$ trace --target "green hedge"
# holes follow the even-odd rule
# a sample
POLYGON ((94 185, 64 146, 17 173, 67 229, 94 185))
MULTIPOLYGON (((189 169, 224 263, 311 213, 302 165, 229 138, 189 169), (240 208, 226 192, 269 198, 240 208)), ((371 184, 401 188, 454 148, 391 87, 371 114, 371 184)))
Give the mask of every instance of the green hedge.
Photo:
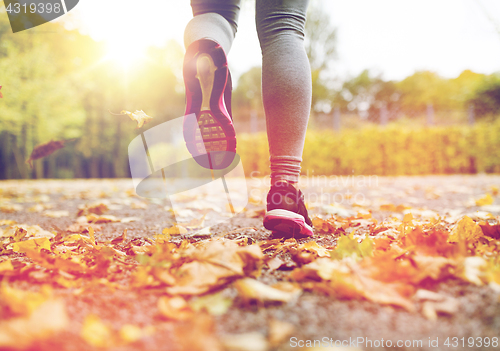
MULTIPOLYGON (((336 133, 332 130, 318 131, 308 131, 303 156, 302 175, 345 175, 349 174, 404 175, 469 173, 485 172, 490 173, 500 173, 500 119, 493 123, 478 123, 473 126, 429 127, 410 128, 393 125, 364 127, 357 130, 346 129, 336 133)), ((254 171, 261 176, 269 174, 269 155, 266 133, 238 135, 238 144, 237 149, 243 161, 244 168, 247 175, 254 171)))

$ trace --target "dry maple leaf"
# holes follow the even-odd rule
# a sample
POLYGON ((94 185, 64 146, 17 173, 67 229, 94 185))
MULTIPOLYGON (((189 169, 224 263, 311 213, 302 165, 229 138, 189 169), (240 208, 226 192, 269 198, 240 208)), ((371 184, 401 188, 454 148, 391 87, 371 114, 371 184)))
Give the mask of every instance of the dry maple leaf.
POLYGON ((119 113, 121 114, 116 114, 109 111, 111 114, 116 115, 127 115, 133 120, 137 122, 137 126, 136 129, 140 129, 143 125, 148 123, 152 118, 146 114, 141 110, 137 110, 133 113, 128 111, 123 110, 119 113))
POLYGON ((169 294, 198 295, 220 286, 234 279, 246 276, 254 276, 260 273, 260 269, 263 263, 263 255, 259 246, 255 245, 251 245, 242 247, 232 242, 227 242, 211 241, 203 244, 202 246, 185 251, 193 261, 184 264, 172 272, 174 276, 179 277, 176 285, 166 289, 169 294))
POLYGON ((498 224, 490 225, 489 222, 483 222, 479 224, 482 230, 484 235, 488 236, 495 239, 500 239, 500 224, 498 224))
POLYGON ((101 215, 108 211, 109 209, 107 205, 107 204, 100 202, 99 203, 87 204, 78 206, 78 209, 77 216, 83 216, 88 215, 92 213, 97 215, 101 215))
POLYGON ((460 219, 452 230, 448 239, 448 242, 453 243, 459 243, 472 244, 476 242, 479 237, 483 236, 483 232, 480 226, 476 223, 468 216, 465 216, 461 219, 460 219))
POLYGON ((67 140, 63 140, 57 141, 52 140, 44 144, 40 144, 35 147, 32 152, 29 158, 25 162, 30 165, 31 168, 33 168, 32 161, 38 159, 43 158, 64 147, 66 143, 76 140, 77 139, 71 139, 67 140))

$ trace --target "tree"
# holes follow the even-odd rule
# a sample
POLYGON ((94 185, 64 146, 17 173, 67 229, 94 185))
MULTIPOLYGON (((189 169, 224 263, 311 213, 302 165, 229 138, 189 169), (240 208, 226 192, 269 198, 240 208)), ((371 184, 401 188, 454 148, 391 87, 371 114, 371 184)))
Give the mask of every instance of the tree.
POLYGON ((500 74, 494 74, 487 77, 478 88, 475 93, 473 97, 468 101, 473 104, 476 112, 479 117, 494 116, 498 118, 500 114, 500 74))
POLYGON ((308 10, 305 31, 306 35, 305 40, 305 45, 306 51, 311 67, 313 96, 312 94, 312 110, 318 112, 326 109, 328 111, 331 107, 332 88, 331 83, 334 79, 332 70, 332 66, 337 54, 336 48, 337 42, 337 30, 331 25, 329 15, 324 11, 324 7, 322 1, 312 1, 308 10))
POLYGON ((258 66, 250 69, 239 77, 237 87, 234 89, 232 97, 232 102, 234 114, 238 116, 238 120, 249 120, 251 112, 256 112, 259 117, 264 118, 265 114, 264 113, 262 98, 261 79, 262 70, 260 66, 258 66))
MULTIPOLYGON (((60 62, 50 49, 49 41, 55 39, 51 36, 44 36, 28 31, 11 35, 6 16, 0 16, 0 69, 5 98, 1 102, 2 117, 0 121, 0 131, 4 139, 1 143, 14 153, 15 164, 8 162, 4 165, 10 170, 3 170, 4 174, 8 173, 12 176, 12 168, 17 168, 21 177, 43 177, 44 172, 43 163, 35 162, 35 171, 32 175, 24 162, 35 145, 54 139, 60 139, 78 137, 81 124, 83 120, 83 112, 78 103, 74 90, 68 80, 64 79, 58 70, 60 62)), ((59 24, 47 24, 53 28, 57 29, 59 24)), ((10 160, 9 155, 4 154, 3 159, 10 160)))

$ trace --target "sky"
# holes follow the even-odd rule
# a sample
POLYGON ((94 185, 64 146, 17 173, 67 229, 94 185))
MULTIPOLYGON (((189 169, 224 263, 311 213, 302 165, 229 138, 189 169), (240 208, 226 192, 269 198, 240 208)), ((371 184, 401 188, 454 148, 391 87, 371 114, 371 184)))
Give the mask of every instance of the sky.
MULTIPOLYGON (((320 2, 331 19, 331 25, 337 28, 338 38, 337 44, 338 58, 333 65, 336 76, 343 78, 355 76, 365 69, 369 69, 375 74, 381 74, 384 79, 401 80, 419 70, 430 70, 448 78, 456 77, 465 69, 487 74, 500 71, 500 0, 311 0, 320 2)), ((143 0, 139 2, 130 0, 82 0, 72 12, 82 30, 97 40, 105 40, 109 45, 110 52, 140 52, 149 45, 161 45, 173 38, 182 44, 184 28, 192 16, 189 0, 143 0)), ((254 0, 244 0, 240 14, 239 29, 228 58, 231 71, 236 78, 250 68, 261 64, 260 49, 255 28, 254 0)))

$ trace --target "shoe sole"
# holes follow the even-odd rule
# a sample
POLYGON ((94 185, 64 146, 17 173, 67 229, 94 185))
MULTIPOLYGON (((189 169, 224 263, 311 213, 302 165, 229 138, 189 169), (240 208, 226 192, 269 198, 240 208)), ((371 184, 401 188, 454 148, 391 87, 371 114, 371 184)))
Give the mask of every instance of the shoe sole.
POLYGON ((312 227, 308 225, 305 221, 303 216, 294 212, 286 210, 279 209, 275 209, 267 212, 264 219, 263 223, 265 228, 274 232, 284 233, 289 236, 313 236, 313 231, 312 227))
POLYGON ((225 169, 231 164, 235 156, 236 148, 236 139, 235 130, 231 119, 224 104, 224 92, 228 76, 228 70, 226 56, 221 46, 213 41, 209 40, 199 40, 189 46, 184 59, 183 74, 186 91, 186 110, 183 125, 183 133, 187 148, 197 163, 206 168, 215 169, 225 169), (195 114, 196 118, 192 118, 191 114, 195 114))

